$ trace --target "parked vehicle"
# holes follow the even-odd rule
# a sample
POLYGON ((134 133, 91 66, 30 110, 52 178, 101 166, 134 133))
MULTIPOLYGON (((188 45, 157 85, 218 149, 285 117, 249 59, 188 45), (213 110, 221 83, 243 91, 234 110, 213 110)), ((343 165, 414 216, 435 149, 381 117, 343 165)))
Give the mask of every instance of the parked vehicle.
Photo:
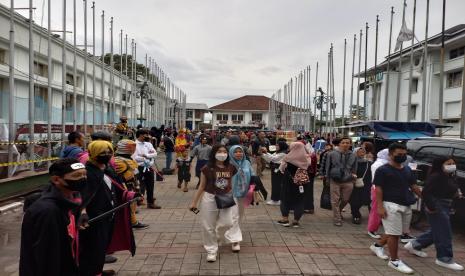
MULTIPOLYGON (((433 160, 438 157, 443 156, 451 156, 455 160, 457 167, 457 181, 462 192, 465 192, 465 140, 461 139, 447 138, 435 138, 418 138, 407 142, 408 154, 412 156, 417 165, 417 169, 419 170, 418 177, 420 180, 424 181, 427 176, 433 160)), ((465 199, 458 199, 454 201, 453 206, 455 213, 451 218, 456 222, 465 223, 465 199)))

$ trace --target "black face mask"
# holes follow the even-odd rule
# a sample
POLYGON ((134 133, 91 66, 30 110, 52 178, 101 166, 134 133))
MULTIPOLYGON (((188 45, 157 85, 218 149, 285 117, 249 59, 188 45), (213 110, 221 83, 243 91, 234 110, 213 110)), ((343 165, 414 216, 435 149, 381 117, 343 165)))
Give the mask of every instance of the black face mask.
POLYGON ((87 184, 87 178, 84 177, 76 180, 64 179, 66 183, 66 184, 64 187, 72 191, 82 191, 85 187, 87 184))
POLYGON ((397 155, 393 157, 393 161, 396 163, 400 164, 404 163, 407 159, 407 155, 397 155))
POLYGON ((144 140, 146 142, 150 142, 151 141, 150 137, 145 137, 144 140))
POLYGON ((111 159, 112 156, 110 155, 99 155, 98 157, 97 155, 96 161, 101 164, 108 164, 108 163, 111 159))

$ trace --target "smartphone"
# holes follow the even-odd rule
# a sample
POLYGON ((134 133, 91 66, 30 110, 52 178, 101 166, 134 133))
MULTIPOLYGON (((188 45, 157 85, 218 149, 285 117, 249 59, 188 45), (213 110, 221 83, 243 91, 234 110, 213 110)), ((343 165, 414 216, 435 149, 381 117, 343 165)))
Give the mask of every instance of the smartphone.
POLYGON ((301 186, 299 186, 299 191, 300 193, 304 193, 304 188, 301 184, 301 186))

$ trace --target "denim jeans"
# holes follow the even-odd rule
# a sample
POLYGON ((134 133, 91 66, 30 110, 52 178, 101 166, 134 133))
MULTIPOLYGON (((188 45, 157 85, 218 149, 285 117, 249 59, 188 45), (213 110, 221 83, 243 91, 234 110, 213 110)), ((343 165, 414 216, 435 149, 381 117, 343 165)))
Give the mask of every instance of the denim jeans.
POLYGON ((173 152, 165 152, 166 158, 166 164, 165 168, 170 169, 171 167, 173 155, 173 152))
POLYGON ((413 247, 418 250, 425 248, 434 243, 436 250, 437 260, 447 263, 451 263, 453 261, 452 238, 452 233, 449 215, 450 210, 451 200, 435 199, 436 212, 432 214, 427 213, 427 217, 430 225, 430 229, 416 238, 416 240, 412 242, 413 247))

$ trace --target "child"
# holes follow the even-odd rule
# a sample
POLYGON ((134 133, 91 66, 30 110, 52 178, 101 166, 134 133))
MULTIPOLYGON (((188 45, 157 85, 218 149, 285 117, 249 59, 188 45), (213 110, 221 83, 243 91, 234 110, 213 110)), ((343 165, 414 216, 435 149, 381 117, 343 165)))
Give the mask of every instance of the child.
POLYGON ((186 150, 182 152, 182 156, 177 158, 176 160, 178 179, 178 183, 177 188, 181 188, 182 183, 185 182, 183 190, 183 192, 188 192, 188 190, 187 186, 191 178, 190 170, 191 166, 192 159, 190 157, 187 150, 186 150))

